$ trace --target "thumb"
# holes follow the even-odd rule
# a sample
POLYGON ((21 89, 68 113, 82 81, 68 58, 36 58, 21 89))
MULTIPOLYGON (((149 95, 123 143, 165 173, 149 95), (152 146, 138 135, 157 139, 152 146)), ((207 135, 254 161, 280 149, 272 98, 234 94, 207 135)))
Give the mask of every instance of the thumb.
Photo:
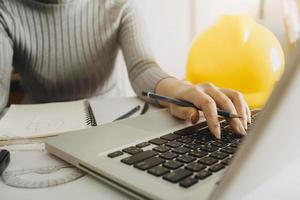
POLYGON ((197 123, 199 119, 199 113, 197 109, 191 108, 183 107, 172 104, 169 108, 172 115, 173 115, 178 118, 186 120, 192 123, 193 124, 197 123))

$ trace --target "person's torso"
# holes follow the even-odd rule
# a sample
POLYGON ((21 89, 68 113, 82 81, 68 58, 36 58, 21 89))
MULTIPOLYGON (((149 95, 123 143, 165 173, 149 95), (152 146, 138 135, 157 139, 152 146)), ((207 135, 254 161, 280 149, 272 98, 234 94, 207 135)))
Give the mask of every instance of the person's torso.
POLYGON ((118 29, 122 14, 122 3, 112 0, 60 0, 60 3, 54 3, 53 0, 6 0, 2 2, 4 11, 3 17, 10 33, 14 47, 14 53, 13 64, 21 76, 23 85, 28 93, 32 101, 36 102, 59 101, 77 99, 87 97, 105 92, 114 86, 115 82, 112 77, 114 64, 118 49, 118 29), (44 3, 48 1, 53 3, 44 3))

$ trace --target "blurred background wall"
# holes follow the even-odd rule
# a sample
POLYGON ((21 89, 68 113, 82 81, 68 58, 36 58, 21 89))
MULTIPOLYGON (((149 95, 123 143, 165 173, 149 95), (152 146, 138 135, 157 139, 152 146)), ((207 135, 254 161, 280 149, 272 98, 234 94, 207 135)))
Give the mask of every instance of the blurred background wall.
MULTIPOLYGON (((282 5, 287 2, 291 5, 296 2, 300 5, 300 0, 133 0, 138 8, 143 25, 142 29, 143 33, 148 35, 149 44, 156 59, 160 66, 168 73, 182 80, 185 75, 185 67, 187 54, 193 40, 196 36, 216 21, 219 16, 226 14, 246 14, 251 16, 258 22, 264 25, 276 35, 284 47, 286 47, 286 38, 284 22, 284 13, 291 13, 282 5)), ((126 67, 124 63, 121 52, 116 63, 118 82, 118 90, 113 92, 107 97, 131 96, 135 95, 128 80, 126 67)), ((11 95, 8 105, 11 103, 20 103, 25 93, 20 86, 18 74, 13 74, 11 84, 11 95)), ((294 23, 290 19, 290 24, 296 24, 296 30, 293 35, 300 36, 300 17, 298 23, 294 23)), ((99 98, 103 98, 101 95, 99 98)))
MULTIPOLYGON (((229 14, 247 14, 251 16, 256 20, 270 29, 278 38, 283 44, 285 38, 283 20, 283 0, 200 0, 134 0, 143 18, 145 29, 147 32, 151 47, 157 61, 164 70, 175 77, 182 79, 184 76, 186 57, 190 46, 195 36, 202 32, 210 25, 215 22, 220 15, 229 14)), ((120 83, 126 92, 122 95, 129 96, 133 94, 128 79, 124 80, 125 68, 121 56, 116 65, 122 69, 120 76, 120 83)))

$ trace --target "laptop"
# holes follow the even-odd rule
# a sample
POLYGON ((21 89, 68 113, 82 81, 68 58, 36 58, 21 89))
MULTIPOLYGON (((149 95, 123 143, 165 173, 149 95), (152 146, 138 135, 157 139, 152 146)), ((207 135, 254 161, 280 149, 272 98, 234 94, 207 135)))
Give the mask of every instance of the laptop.
POLYGON ((188 124, 171 116, 166 110, 158 111, 141 116, 103 125, 85 130, 75 131, 51 138, 46 143, 46 148, 48 152, 68 162, 104 182, 137 199, 229 199, 243 199, 282 171, 300 155, 299 141, 300 138, 298 116, 300 109, 298 105, 300 101, 300 69, 298 57, 295 57, 286 73, 276 88, 267 104, 263 110, 253 115, 255 123, 250 126, 247 137, 242 138, 234 134, 225 121, 221 121, 222 133, 222 140, 216 140, 209 132, 204 119, 194 126, 188 124))

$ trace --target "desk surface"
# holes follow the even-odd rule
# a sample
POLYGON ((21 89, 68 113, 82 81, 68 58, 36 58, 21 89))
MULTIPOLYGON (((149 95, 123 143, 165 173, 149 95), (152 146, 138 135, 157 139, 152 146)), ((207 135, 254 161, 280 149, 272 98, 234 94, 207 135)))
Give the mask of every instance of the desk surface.
MULTIPOLYGON (((89 200, 108 199, 130 199, 130 197, 92 177, 92 176, 87 175, 77 180, 58 186, 42 189, 20 189, 7 186, 0 180, 0 199, 7 200, 38 200, 68 199, 76 200, 89 198, 89 200)), ((253 199, 299 199, 298 185, 300 184, 299 174, 300 162, 290 163, 290 166, 277 175, 257 186, 250 194, 246 195, 244 199, 248 200, 253 199)), ((98 124, 103 124, 111 121, 137 105, 143 105, 142 101, 136 98, 122 98, 118 99, 91 99, 90 101, 98 124)), ((21 157, 20 163, 27 158, 21 157)), ((151 107, 150 112, 158 108, 151 107)))
MULTIPOLYGON (((111 187, 92 177, 87 175, 77 180, 58 186, 42 189, 21 189, 7 186, 0 180, 0 198, 4 200, 12 200, 16 199, 29 200, 41 199, 46 200, 52 200, 55 198, 59 197, 59 199, 70 199, 74 200, 81 199, 88 197, 89 200, 97 199, 131 199, 129 197, 111 187)), ((136 98, 105 99, 92 98, 90 101, 92 107, 98 124, 100 125, 111 121, 116 118, 125 113, 129 110, 138 105, 143 105, 142 101, 136 98)), ((150 111, 158 108, 151 107, 150 111)))

